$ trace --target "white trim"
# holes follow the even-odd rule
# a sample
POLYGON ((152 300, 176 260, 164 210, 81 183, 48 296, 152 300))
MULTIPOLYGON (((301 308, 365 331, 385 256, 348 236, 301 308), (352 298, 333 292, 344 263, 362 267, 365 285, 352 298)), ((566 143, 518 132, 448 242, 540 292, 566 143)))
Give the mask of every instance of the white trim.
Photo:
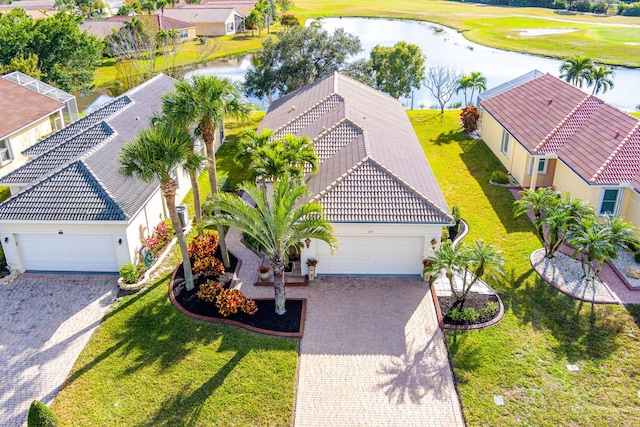
POLYGON ((601 193, 600 201, 598 205, 597 214, 599 216, 603 216, 608 213, 615 216, 619 215, 621 207, 621 201, 623 200, 624 192, 624 188, 616 187, 603 187, 601 193), (617 192, 616 197, 613 208, 612 212, 602 212, 603 207, 602 207, 604 200, 605 192, 614 190, 617 192))
POLYGON ((547 158, 533 157, 530 158, 530 163, 528 171, 528 175, 532 175, 535 161, 536 158, 538 159, 538 168, 537 173, 541 175, 547 175, 548 165, 550 159, 547 158), (539 166, 540 162, 543 162, 543 170, 539 170, 539 166))
POLYGON ((500 145, 500 152, 507 158, 511 157, 510 156, 511 142, 512 137, 510 133, 503 128, 500 145))

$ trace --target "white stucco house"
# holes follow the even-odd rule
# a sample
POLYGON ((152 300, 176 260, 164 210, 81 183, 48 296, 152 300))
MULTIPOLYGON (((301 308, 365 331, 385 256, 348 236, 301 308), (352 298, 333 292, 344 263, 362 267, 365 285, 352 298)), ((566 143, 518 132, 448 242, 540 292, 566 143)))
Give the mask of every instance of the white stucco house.
MULTIPOLYGON (((161 108, 160 96, 173 89, 176 80, 161 74, 131 90, 90 114, 46 138, 22 153, 32 159, 25 165, 0 180, 0 184, 10 186, 13 195, 0 205, 0 240, 10 269, 21 271, 90 272, 117 272, 123 264, 136 261, 142 238, 146 237, 161 220, 169 217, 158 182, 146 183, 134 178, 127 178, 118 173, 120 148, 150 124, 148 119, 161 108)), ((181 201, 190 189, 189 175, 178 169, 176 175, 179 186, 176 200, 181 201)))
POLYGON ((440 243, 443 227, 455 223, 417 137, 400 101, 337 72, 272 102, 260 126, 259 131, 266 128, 275 130, 274 138, 288 134, 309 136, 315 147, 320 161, 318 173, 306 175, 305 180, 313 198, 322 204, 326 218, 332 223, 339 243, 339 250, 331 256, 328 244, 320 241, 303 242, 301 253, 302 273, 307 274, 306 260, 313 257, 319 261, 315 271, 320 275, 420 275, 423 267, 421 262, 440 243))

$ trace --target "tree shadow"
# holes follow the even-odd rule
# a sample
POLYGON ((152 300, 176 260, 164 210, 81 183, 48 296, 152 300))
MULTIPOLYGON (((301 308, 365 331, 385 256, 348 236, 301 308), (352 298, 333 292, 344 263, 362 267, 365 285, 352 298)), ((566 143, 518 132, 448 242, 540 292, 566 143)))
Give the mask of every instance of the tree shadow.
POLYGON ((465 132, 461 130, 460 131, 450 130, 448 132, 444 132, 439 134, 433 141, 436 145, 440 146, 441 145, 445 145, 456 142, 460 143, 468 138, 465 132))
POLYGON ((534 231, 533 226, 529 220, 525 217, 514 217, 513 213, 513 207, 514 197, 507 188, 495 186, 489 183, 489 179, 492 172, 503 168, 495 156, 482 140, 476 140, 466 137, 458 143, 463 152, 460 156, 461 160, 465 163, 470 174, 478 183, 507 233, 527 231, 534 231))

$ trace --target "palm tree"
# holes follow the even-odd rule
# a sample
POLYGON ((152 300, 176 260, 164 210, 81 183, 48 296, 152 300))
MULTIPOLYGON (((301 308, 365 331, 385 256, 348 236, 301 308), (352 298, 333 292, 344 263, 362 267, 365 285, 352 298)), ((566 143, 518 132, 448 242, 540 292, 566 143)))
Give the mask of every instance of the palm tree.
MULTIPOLYGON (((234 161, 239 165, 242 165, 242 160, 248 157, 251 164, 252 164, 259 151, 268 145, 273 134, 273 130, 265 128, 259 133, 255 130, 246 130, 241 133, 239 141, 237 145, 237 151, 234 157, 234 161)), ((263 191, 266 191, 266 184, 265 177, 260 175, 255 175, 255 171, 252 167, 253 173, 253 178, 257 178, 259 176, 263 187, 263 191)))
POLYGON ((121 150, 119 162, 120 166, 119 172, 123 175, 129 177, 135 176, 145 182, 151 182, 156 178, 159 182, 179 244, 182 255, 186 289, 191 290, 194 286, 191 267, 186 243, 175 205, 175 198, 177 187, 177 181, 170 176, 176 168, 182 166, 190 152, 192 141, 190 135, 182 129, 161 124, 150 128, 140 133, 133 142, 127 144, 121 150))
POLYGON ((614 74, 615 74, 612 68, 600 65, 592 67, 590 77, 590 82, 594 87, 592 93, 593 95, 597 95, 601 92, 604 93, 608 90, 613 89, 614 85, 613 78, 614 74))
POLYGON ((612 238, 611 229, 606 225, 593 218, 582 219, 580 226, 573 229, 570 243, 581 256, 585 280, 594 280, 600 271, 605 262, 617 257, 617 247, 612 238), (592 267, 594 261, 597 266, 595 270, 592 267))
POLYGON ((560 67, 561 72, 560 77, 565 79, 568 82, 581 88, 584 82, 591 83, 591 72, 593 65, 591 59, 579 56, 575 56, 574 58, 569 58, 564 60, 560 67))
POLYGON ((471 88, 471 103, 473 104, 474 93, 477 88, 479 94, 486 89, 486 77, 482 75, 482 72, 472 71, 469 77, 470 79, 469 84, 471 88))
POLYGON ((622 247, 627 251, 634 252, 640 245, 640 238, 636 232, 635 227, 618 216, 606 215, 605 218, 605 224, 611 232, 613 242, 622 247))
POLYGON ((456 297, 458 309, 462 309, 467 296, 474 284, 487 273, 498 274, 502 272, 504 261, 502 254, 495 246, 478 239, 469 247, 463 244, 454 246, 450 241, 444 242, 432 256, 427 258, 429 262, 422 273, 435 274, 443 270, 449 282, 452 294, 456 297), (463 289, 457 289, 455 283, 457 277, 460 281, 463 289))
POLYGON ((457 94, 461 91, 463 91, 464 97, 464 105, 466 106, 468 105, 467 96, 467 92, 468 90, 471 86, 471 77, 467 75, 460 77, 457 81, 458 85, 456 89, 456 94, 457 94))
POLYGON ((207 160, 204 155, 195 151, 192 144, 191 149, 186 158, 183 168, 189 175, 193 193, 195 222, 198 223, 202 220, 202 216, 201 197, 199 189, 198 177, 206 168, 207 160))
POLYGON ((244 183, 240 188, 246 192, 256 204, 254 208, 237 195, 228 193, 220 193, 214 198, 213 205, 215 209, 224 212, 224 215, 216 215, 205 228, 215 225, 223 225, 235 227, 256 241, 268 257, 274 273, 275 312, 280 315, 286 313, 285 304, 286 300, 284 268, 290 247, 299 245, 305 238, 314 238, 326 242, 335 250, 336 242, 331 225, 323 217, 323 211, 320 203, 306 201, 310 194, 304 186, 286 177, 278 181, 272 200, 268 202, 266 195, 254 184, 244 183))
POLYGON ((298 172, 297 176, 302 177, 307 166, 312 174, 317 172, 319 160, 314 146, 308 136, 300 136, 300 137, 290 134, 285 136, 283 143, 290 163, 298 172))
MULTIPOLYGON (((183 108, 184 121, 195 128, 196 135, 201 137, 204 143, 208 160, 209 178, 211 189, 211 195, 215 196, 218 191, 215 152, 214 146, 216 131, 223 126, 225 116, 230 116, 236 118, 247 118, 252 108, 250 103, 241 97, 239 86, 229 79, 211 75, 197 75, 189 79, 183 78, 176 83, 176 96, 183 99, 175 102, 183 108)), ((217 229, 219 237, 219 245, 225 267, 229 269, 230 263, 225 241, 225 236, 223 226, 217 229)))
POLYGON ((559 194, 546 187, 541 187, 536 190, 530 189, 520 191, 521 199, 514 202, 514 216, 519 216, 531 210, 534 215, 534 223, 536 226, 536 232, 541 241, 544 241, 544 230, 543 225, 539 223, 539 221, 545 211, 552 206, 558 203, 560 200, 559 194))
POLYGON ((265 186, 267 181, 272 181, 275 189, 279 177, 286 176, 297 177, 299 173, 298 169, 291 163, 291 157, 284 144, 279 141, 274 141, 256 151, 254 156, 251 162, 250 167, 254 176, 259 177, 265 186))
POLYGON ((545 210, 545 216, 536 219, 534 222, 537 228, 543 231, 543 236, 542 240, 545 251, 545 258, 553 258, 556 251, 564 242, 568 232, 568 227, 571 217, 569 213, 562 204, 557 204, 550 207, 545 210))

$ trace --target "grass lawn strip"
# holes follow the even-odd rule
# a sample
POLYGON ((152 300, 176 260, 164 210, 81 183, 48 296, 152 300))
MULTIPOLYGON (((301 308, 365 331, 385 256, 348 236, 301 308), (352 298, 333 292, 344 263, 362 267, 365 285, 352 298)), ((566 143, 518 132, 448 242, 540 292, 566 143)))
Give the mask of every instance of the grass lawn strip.
POLYGON ((523 217, 513 218, 512 211, 513 198, 507 189, 489 185, 488 180, 491 172, 499 168, 499 162, 483 142, 468 139, 457 123, 459 112, 447 111, 442 121, 438 112, 410 111, 409 115, 448 203, 459 206, 463 217, 470 227, 469 241, 480 237, 497 245, 506 257, 507 279, 496 282, 489 280, 490 286, 501 294, 507 312, 499 324, 480 331, 446 333, 464 413, 469 425, 495 426, 516 425, 553 426, 593 426, 634 425, 640 417, 640 399, 637 394, 640 366, 640 306, 595 306, 575 300, 561 293, 537 277, 529 263, 529 254, 541 246, 534 235, 531 222, 523 217), (505 406, 497 406, 492 399, 494 395, 504 396, 505 406), (566 364, 578 364, 580 372, 567 372, 566 364))

